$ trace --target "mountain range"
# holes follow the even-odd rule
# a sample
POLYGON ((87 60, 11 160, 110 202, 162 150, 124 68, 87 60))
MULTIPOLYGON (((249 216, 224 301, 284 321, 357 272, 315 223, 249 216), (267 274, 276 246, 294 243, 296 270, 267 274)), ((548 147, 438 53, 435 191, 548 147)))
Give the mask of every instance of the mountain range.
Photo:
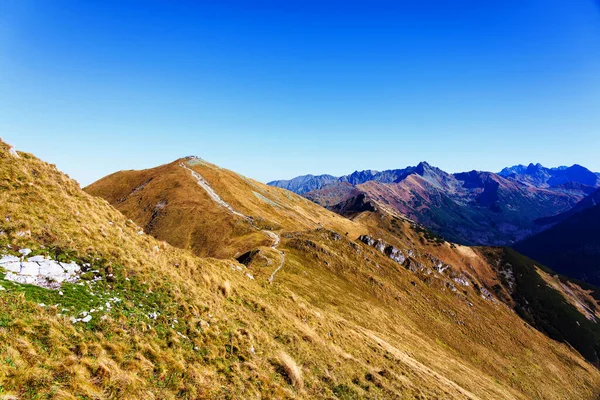
POLYGON ((552 168, 547 168, 538 163, 536 164, 531 163, 527 166, 519 165, 505 168, 498 174, 506 178, 520 181, 526 183, 530 183, 537 187, 558 187, 562 185, 573 183, 592 187, 596 187, 600 185, 600 173, 595 173, 577 164, 570 167, 563 166, 552 168))
MULTIPOLYGON (((525 196, 514 180, 487 173, 447 174, 423 163, 409 171, 359 183, 369 175, 332 183, 332 189, 347 193, 346 203, 337 214, 290 191, 266 185, 193 156, 145 170, 116 172, 81 190, 78 184, 49 164, 0 142, 0 350, 0 393, 8 398, 85 398, 170 399, 225 398, 287 399, 432 398, 455 399, 596 399, 600 394, 599 289, 557 274, 545 266, 506 247, 468 247, 445 240, 363 188, 374 185, 373 194, 383 193, 388 185, 409 184, 441 202, 467 197, 484 208, 505 207, 507 193, 525 196), (340 215, 352 210, 351 218, 340 215)), ((563 193, 565 204, 585 196, 573 188, 536 188, 534 199, 563 193)))
POLYGON ((596 189, 600 183, 600 176, 578 165, 550 169, 537 164, 521 165, 503 169, 499 174, 488 172, 474 171, 450 174, 421 161, 417 166, 379 172, 370 170, 356 172, 338 178, 328 175, 299 177, 286 181, 274 181, 267 184, 294 191, 319 204, 343 215, 350 216, 355 212, 353 208, 360 196, 358 203, 388 210, 406 216, 454 242, 470 245, 510 245, 544 229, 543 225, 536 221, 568 211, 596 189))

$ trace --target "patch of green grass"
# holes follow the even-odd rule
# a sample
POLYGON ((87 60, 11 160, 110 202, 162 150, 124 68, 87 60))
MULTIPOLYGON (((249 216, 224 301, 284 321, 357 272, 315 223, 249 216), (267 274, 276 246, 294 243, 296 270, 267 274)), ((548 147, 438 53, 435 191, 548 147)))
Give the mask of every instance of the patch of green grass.
MULTIPOLYGON (((163 337, 173 329, 185 330, 182 323, 175 317, 177 310, 167 287, 150 290, 148 285, 134 277, 125 277, 123 266, 109 264, 104 258, 89 256, 81 258, 73 251, 56 248, 46 249, 40 248, 33 251, 30 256, 42 255, 67 262, 75 262, 86 271, 79 276, 83 279, 76 283, 64 282, 58 290, 44 288, 35 285, 18 283, 4 279, 6 274, 0 271, 0 284, 9 292, 23 293, 27 300, 44 307, 56 307, 58 313, 69 316, 78 317, 81 313, 93 311, 91 321, 82 325, 87 329, 96 330, 101 322, 101 315, 125 316, 128 323, 132 325, 139 322, 152 323, 156 328, 157 333, 163 337), (158 311, 160 316, 156 320, 149 318, 149 314, 158 311)), ((6 315, 0 313, 0 327, 7 326, 11 323, 6 315)))
POLYGON ((334 386, 332 390, 335 396, 340 399, 345 400, 352 400, 359 399, 359 395, 358 394, 353 388, 349 386, 344 384, 339 384, 341 385, 334 386))

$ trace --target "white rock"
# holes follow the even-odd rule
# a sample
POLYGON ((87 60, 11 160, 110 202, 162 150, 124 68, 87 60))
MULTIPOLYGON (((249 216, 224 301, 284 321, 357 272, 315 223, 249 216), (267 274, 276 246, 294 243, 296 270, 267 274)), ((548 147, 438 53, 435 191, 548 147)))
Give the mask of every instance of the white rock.
POLYGON ((5 276, 6 280, 22 284, 35 284, 37 280, 37 278, 33 276, 28 276, 16 274, 12 272, 8 272, 5 276))
POLYGON ((39 272, 39 264, 36 262, 31 262, 27 261, 29 262, 22 262, 21 265, 20 275, 22 275, 37 276, 39 272))
POLYGON ((32 251, 31 249, 27 248, 22 248, 24 249, 20 249, 18 252, 24 256, 25 256, 29 255, 32 251))
POLYGON ((76 273, 81 271, 81 268, 76 263, 72 262, 70 263, 59 263, 60 265, 68 274, 73 275, 76 273))
POLYGON ((0 291, 5 291, 6 289, 4 287, 0 286, 0 291))
POLYGON ((35 255, 37 256, 29 257, 27 260, 30 262, 42 262, 47 259, 42 255, 35 255))
POLYGON ((89 315, 85 316, 85 317, 81 319, 81 321, 86 323, 92 320, 92 316, 90 315, 89 315))
POLYGON ((0 264, 0 266, 3 268, 8 271, 10 271, 18 274, 21 270, 21 263, 19 262, 8 262, 10 263, 0 264))
POLYGON ((60 283, 67 279, 67 275, 65 271, 57 261, 47 259, 39 263, 39 275, 55 281, 60 283))
POLYGON ((470 286, 470 284, 466 277, 462 276, 458 276, 460 277, 454 278, 454 281, 464 286, 470 286))
POLYGON ((3 264, 7 263, 20 262, 20 258, 12 255, 3 255, 0 259, 0 265, 3 264))

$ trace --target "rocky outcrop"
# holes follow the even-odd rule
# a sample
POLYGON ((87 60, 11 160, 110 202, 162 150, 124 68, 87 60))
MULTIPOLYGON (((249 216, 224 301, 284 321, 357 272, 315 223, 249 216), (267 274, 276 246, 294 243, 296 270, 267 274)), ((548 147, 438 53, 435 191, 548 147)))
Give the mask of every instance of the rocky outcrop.
POLYGON ((382 253, 392 260, 398 263, 403 265, 406 263, 407 259, 412 252, 408 250, 401 250, 391 245, 380 239, 375 239, 370 236, 366 235, 361 235, 358 240, 366 244, 371 247, 373 247, 381 253, 382 253))
POLYGON ((374 239, 367 235, 361 235, 359 238, 360 241, 376 249, 380 252, 386 255, 387 257, 400 264, 404 264, 406 257, 403 252, 399 249, 393 246, 388 244, 380 239, 374 239))
POLYGON ((69 282, 73 283, 78 281, 82 268, 74 262, 66 263, 57 261, 45 256, 37 255, 31 257, 27 257, 32 251, 28 249, 21 249, 22 258, 12 255, 5 255, 0 258, 0 267, 6 271, 5 278, 7 280, 22 284, 30 284, 50 289, 58 289, 63 282, 69 282))
MULTIPOLYGON (((358 240, 363 243, 373 248, 404 267, 408 270, 423 277, 433 277, 439 279, 443 282, 443 286, 454 292, 458 291, 455 284, 465 287, 471 286, 471 282, 469 278, 462 273, 454 271, 451 266, 443 262, 436 257, 428 253, 424 254, 417 260, 413 251, 407 249, 401 250, 387 243, 381 239, 376 239, 368 235, 361 235, 358 240)), ((487 299, 490 294, 487 292, 482 296, 487 299)))

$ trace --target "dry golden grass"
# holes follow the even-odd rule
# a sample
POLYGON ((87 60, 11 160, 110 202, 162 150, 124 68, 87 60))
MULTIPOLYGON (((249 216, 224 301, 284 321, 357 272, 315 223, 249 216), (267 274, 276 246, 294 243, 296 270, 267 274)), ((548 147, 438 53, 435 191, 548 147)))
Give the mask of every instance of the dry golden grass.
POLYGON ((304 383, 301 370, 299 366, 295 362, 288 354, 283 351, 279 353, 278 360, 285 373, 294 387, 300 391, 303 389, 304 383))
MULTIPOLYGON (((175 246, 192 250, 196 255, 226 258, 241 254, 260 245, 268 246, 272 241, 242 218, 230 214, 212 200, 187 170, 179 165, 188 161, 181 159, 159 167, 141 171, 122 171, 108 176, 85 188, 88 193, 102 197, 142 227, 146 232, 175 246)), ((277 231, 284 227, 291 230, 315 229, 321 226, 344 233, 349 232, 353 237, 365 232, 362 226, 328 211, 305 199, 278 188, 271 187, 208 163, 193 160, 191 168, 200 173, 227 203, 240 212, 253 218, 257 227, 277 231)))
POLYGON ((220 290, 225 297, 227 297, 231 296, 232 293, 232 289, 231 284, 229 281, 225 281, 219 286, 220 290))
MULTIPOLYGON (((43 289, 13 285, 0 293, 0 393, 20 398, 137 399, 257 398, 268 399, 298 398, 501 399, 593 399, 599 395, 600 373, 567 346, 554 342, 528 326, 505 306, 486 301, 470 290, 458 293, 445 290, 442 281, 416 276, 373 249, 352 240, 362 232, 376 233, 376 223, 349 222, 285 191, 267 188, 229 172, 205 165, 197 166, 224 199, 247 215, 260 216, 280 232, 287 261, 271 286, 266 279, 272 268, 266 261, 246 269, 231 259, 204 259, 138 232, 138 227, 103 200, 85 194, 72 180, 32 156, 22 153, 17 160, 0 144, 0 241, 6 251, 26 246, 43 252, 56 246, 73 252, 76 258, 105 258, 116 279, 72 289, 87 301, 99 296, 118 296, 123 299, 104 319, 94 318, 90 324, 71 324, 68 303, 43 289), (252 192, 260 193, 282 205, 281 209, 259 199, 252 192), (37 304, 48 296, 59 305, 42 307, 37 304), (319 227, 319 223, 342 234, 338 237, 319 227), (294 355, 291 363, 282 358, 281 353, 294 355), (150 311, 161 312, 155 320, 147 316, 150 311)), ((178 195, 166 205, 179 204, 189 215, 176 221, 202 222, 198 227, 221 232, 205 239, 216 249, 223 244, 227 249, 223 255, 237 252, 237 243, 246 243, 249 249, 270 243, 252 232, 227 242, 237 222, 204 199, 199 201, 202 191, 178 195), (214 220, 201 220, 203 212, 214 213, 214 220)), ((384 229, 386 240, 408 246, 415 240, 410 230, 394 233, 384 229)), ((188 190, 189 177, 175 169, 170 177, 173 186, 160 187, 168 192, 180 184, 188 190)), ((144 194, 158 203, 163 197, 161 190, 144 194)), ((415 250, 425 252, 429 247, 416 241, 415 250)), ((172 244, 183 238, 174 229, 172 244)), ((181 247, 195 249, 190 238, 181 247)), ((264 246, 265 258, 277 258, 264 246)), ((183 223, 177 230, 191 233, 183 223)))

